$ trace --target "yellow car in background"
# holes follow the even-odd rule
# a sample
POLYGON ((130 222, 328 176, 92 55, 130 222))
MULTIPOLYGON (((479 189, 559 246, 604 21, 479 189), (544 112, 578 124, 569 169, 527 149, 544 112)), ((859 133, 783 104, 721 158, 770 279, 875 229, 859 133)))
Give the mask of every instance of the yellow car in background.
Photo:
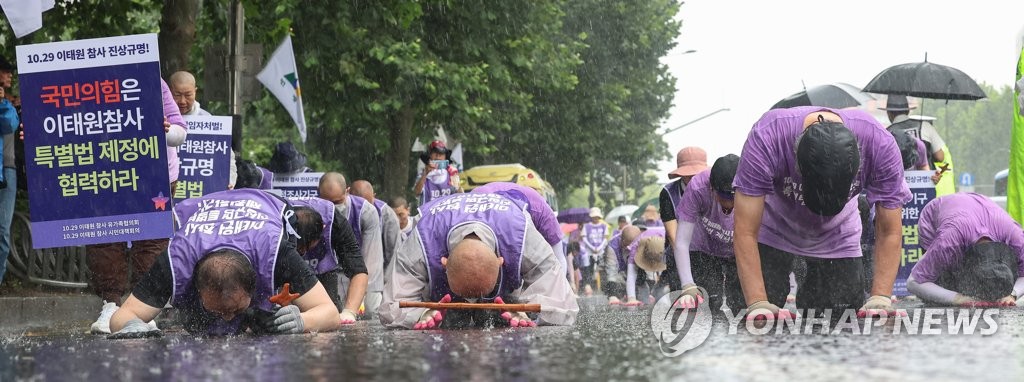
POLYGON ((518 163, 506 164, 476 166, 464 171, 460 175, 462 188, 467 192, 477 187, 494 182, 510 182, 532 188, 540 193, 547 201, 553 210, 557 211, 557 196, 552 186, 541 178, 537 172, 518 163))

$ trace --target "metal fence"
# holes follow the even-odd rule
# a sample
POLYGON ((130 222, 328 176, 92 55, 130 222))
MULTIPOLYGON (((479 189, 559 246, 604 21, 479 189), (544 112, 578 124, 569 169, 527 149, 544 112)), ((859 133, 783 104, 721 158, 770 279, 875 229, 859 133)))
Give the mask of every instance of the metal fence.
POLYGON ((28 216, 21 212, 16 212, 11 225, 11 252, 8 258, 7 271, 17 277, 30 283, 63 288, 86 288, 88 284, 88 268, 86 264, 86 254, 84 246, 54 248, 36 250, 32 248, 32 233, 28 216))

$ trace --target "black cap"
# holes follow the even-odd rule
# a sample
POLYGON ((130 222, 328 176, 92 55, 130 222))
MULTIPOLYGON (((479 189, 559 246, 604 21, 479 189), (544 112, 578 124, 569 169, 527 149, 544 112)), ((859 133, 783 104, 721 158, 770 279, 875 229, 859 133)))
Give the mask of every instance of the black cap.
POLYGON ((0 56, 0 71, 13 72, 15 69, 14 65, 11 64, 6 58, 7 57, 0 56))
POLYGON ((850 200, 851 185, 859 170, 860 156, 857 139, 843 123, 820 120, 807 127, 797 144, 797 165, 802 177, 804 202, 810 211, 823 216, 836 216, 850 200))
POLYGON ((733 154, 729 154, 719 158, 714 163, 710 172, 710 183, 713 190, 730 194, 734 192, 733 181, 736 174, 739 161, 739 156, 733 154))
POLYGON ((972 245, 964 255, 964 267, 962 271, 957 273, 957 284, 963 294, 986 301, 995 301, 1011 294, 1017 276, 1018 262, 1014 249, 1007 244, 995 242, 986 242, 972 245))

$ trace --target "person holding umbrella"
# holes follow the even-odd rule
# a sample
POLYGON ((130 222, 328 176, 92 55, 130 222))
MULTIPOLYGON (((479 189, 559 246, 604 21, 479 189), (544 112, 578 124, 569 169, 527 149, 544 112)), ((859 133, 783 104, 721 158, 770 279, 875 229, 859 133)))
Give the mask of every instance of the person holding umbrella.
MULTIPOLYGON (((934 170, 934 163, 947 163, 943 148, 946 144, 933 125, 929 121, 911 119, 908 114, 916 107, 910 106, 906 96, 900 95, 891 95, 887 97, 886 106, 878 109, 885 110, 891 123, 887 129, 892 132, 904 132, 917 139, 921 140, 924 144, 929 157, 927 161, 934 170)), ((933 183, 938 183, 941 175, 933 177, 933 183)))
POLYGON ((745 143, 735 177, 734 224, 734 248, 738 272, 749 314, 755 318, 766 312, 778 318, 792 317, 792 312, 778 308, 785 304, 794 260, 798 256, 806 262, 807 274, 795 297, 798 309, 846 309, 857 308, 869 314, 894 313, 890 297, 899 265, 902 237, 901 208, 912 196, 904 180, 902 158, 893 138, 871 115, 859 110, 836 110, 817 107, 797 107, 769 111, 754 125, 745 143), (860 225, 856 196, 866 189, 868 203, 875 207, 878 224, 876 231, 874 281, 870 297, 866 301, 861 289, 863 271, 861 266, 860 225))

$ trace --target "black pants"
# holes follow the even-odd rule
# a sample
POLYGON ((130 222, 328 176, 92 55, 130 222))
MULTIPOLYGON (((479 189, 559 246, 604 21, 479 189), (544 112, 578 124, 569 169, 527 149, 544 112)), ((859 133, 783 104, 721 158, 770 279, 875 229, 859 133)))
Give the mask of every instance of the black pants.
POLYGON ((580 268, 581 272, 581 287, 583 286, 592 284, 594 280, 595 265, 593 261, 588 266, 580 268))
POLYGON ((328 295, 336 306, 339 312, 344 309, 344 301, 341 301, 339 290, 339 277, 340 271, 336 270, 317 275, 317 278, 324 287, 328 295))
POLYGON ((670 291, 682 290, 682 286, 679 277, 673 249, 667 239, 664 253, 666 264, 666 270, 661 273, 661 284, 668 285, 670 291))
POLYGON ((800 259, 806 267, 806 271, 796 270, 799 285, 796 298, 797 308, 801 310, 812 309, 820 312, 825 309, 841 310, 846 309, 856 309, 862 306, 865 300, 863 289, 863 260, 858 258, 822 259, 796 255, 762 244, 758 244, 764 282, 769 302, 780 307, 784 305, 790 288, 789 273, 794 270, 795 260, 800 259))
POLYGON ((695 283, 705 289, 708 294, 708 302, 712 312, 719 312, 722 306, 724 296, 730 309, 734 314, 745 308, 746 305, 738 275, 736 262, 734 258, 723 258, 709 255, 702 252, 692 251, 690 255, 691 270, 695 283))

